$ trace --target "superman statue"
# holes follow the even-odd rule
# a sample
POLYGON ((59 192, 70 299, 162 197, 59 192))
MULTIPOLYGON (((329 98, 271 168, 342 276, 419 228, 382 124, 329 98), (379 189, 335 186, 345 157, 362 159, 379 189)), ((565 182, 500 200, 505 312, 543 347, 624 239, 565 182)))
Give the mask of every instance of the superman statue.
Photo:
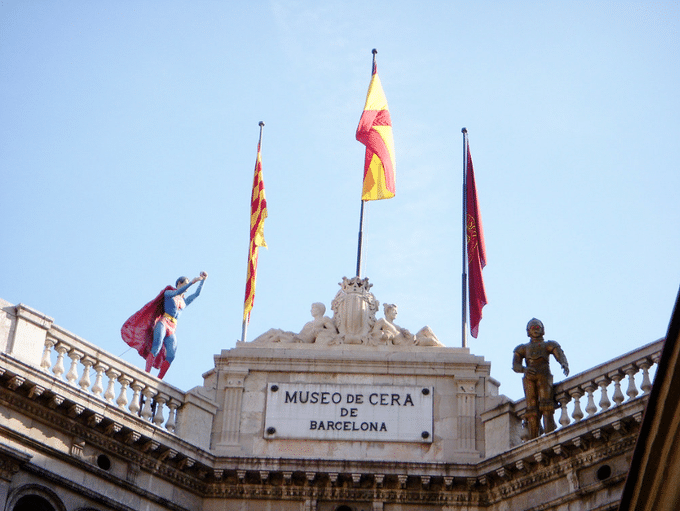
POLYGON ((207 277, 207 273, 201 272, 200 276, 190 281, 187 277, 179 277, 176 282, 176 287, 168 286, 160 292, 158 296, 133 315, 126 321, 121 329, 122 338, 129 345, 137 350, 142 357, 146 359, 146 371, 150 372, 152 367, 160 369, 158 379, 163 378, 175 356, 177 348, 177 343, 175 333, 178 318, 183 309, 191 303, 200 293, 204 282, 207 277), (184 298, 184 294, 188 288, 199 281, 195 294, 184 298))

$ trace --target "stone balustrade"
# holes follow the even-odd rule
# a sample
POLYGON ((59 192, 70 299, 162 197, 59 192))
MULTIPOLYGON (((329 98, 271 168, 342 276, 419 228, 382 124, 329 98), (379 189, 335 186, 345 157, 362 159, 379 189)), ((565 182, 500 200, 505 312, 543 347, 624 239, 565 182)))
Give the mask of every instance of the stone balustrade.
POLYGON ((178 426, 178 410, 184 403, 184 393, 145 372, 106 352, 78 337, 53 325, 46 335, 40 366, 42 370, 93 396, 143 419, 171 433, 175 432, 178 426))
MULTIPOLYGON (((558 429, 620 405, 625 402, 649 393, 652 387, 653 376, 663 348, 664 340, 661 339, 559 382, 554 387, 557 406, 556 413, 556 425, 558 429)), ((526 401, 522 399, 515 403, 514 409, 519 418, 523 418, 526 408, 526 401)), ((521 429, 520 438, 525 441, 529 435, 525 427, 521 429)))
MULTIPOLYGON (((15 306, 0 300, 0 318, 6 326, 0 333, 0 352, 32 367, 83 394, 132 418, 137 417, 166 432, 204 447, 209 446, 210 430, 216 407, 211 400, 197 391, 183 392, 134 366, 54 324, 53 319, 23 304, 15 306)), ((40 395, 47 382, 35 383, 34 395, 40 395)), ((26 376, 16 374, 17 382, 26 376)), ((56 401, 64 400, 58 391, 56 401)))
MULTIPOLYGON (((555 384, 556 429, 560 430, 566 427, 600 415, 609 410, 621 408, 623 415, 614 421, 614 429, 622 427, 621 421, 631 419, 637 422, 642 420, 643 406, 626 406, 645 398, 652 388, 652 381, 665 341, 661 339, 594 367, 555 384)), ((514 402, 504 396, 499 396, 496 403, 481 414, 485 438, 485 456, 489 458, 513 448, 528 440, 529 435, 524 420, 526 409, 525 398, 514 402)))

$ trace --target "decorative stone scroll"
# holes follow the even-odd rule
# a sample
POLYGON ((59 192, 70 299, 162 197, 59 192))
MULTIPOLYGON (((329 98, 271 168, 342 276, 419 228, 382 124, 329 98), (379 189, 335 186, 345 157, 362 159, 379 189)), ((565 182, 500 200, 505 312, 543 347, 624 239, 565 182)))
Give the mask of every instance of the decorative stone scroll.
POLYGON ((308 344, 315 347, 340 345, 385 346, 425 346, 430 347, 445 346, 438 339, 430 327, 425 326, 414 335, 410 331, 395 324, 397 309, 396 304, 384 304, 384 317, 376 320, 376 313, 379 309, 379 302, 369 290, 373 285, 368 282, 368 278, 355 277, 351 278, 343 277, 339 290, 331 303, 333 318, 324 315, 326 311, 325 305, 319 302, 312 304, 311 311, 313 320, 305 324, 300 332, 296 333, 279 329, 271 329, 247 344, 267 347, 290 344, 308 344))

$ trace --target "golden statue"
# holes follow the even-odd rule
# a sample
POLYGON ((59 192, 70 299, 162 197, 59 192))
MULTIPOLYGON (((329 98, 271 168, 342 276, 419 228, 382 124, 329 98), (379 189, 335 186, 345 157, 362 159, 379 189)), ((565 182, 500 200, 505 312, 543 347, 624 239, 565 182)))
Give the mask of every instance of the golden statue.
POLYGON ((544 432, 549 433, 555 429, 554 415, 555 403, 553 392, 553 377, 550 371, 549 358, 551 353, 562 367, 565 377, 569 372, 568 363, 566 357, 559 344, 554 341, 544 341, 544 326, 540 320, 533 318, 527 325, 527 334, 531 339, 529 343, 519 345, 514 350, 512 367, 515 372, 524 374, 523 383, 526 401, 526 411, 525 416, 528 426, 530 439, 538 437, 540 433, 540 418, 543 417, 544 432), (521 362, 526 360, 526 366, 521 362))

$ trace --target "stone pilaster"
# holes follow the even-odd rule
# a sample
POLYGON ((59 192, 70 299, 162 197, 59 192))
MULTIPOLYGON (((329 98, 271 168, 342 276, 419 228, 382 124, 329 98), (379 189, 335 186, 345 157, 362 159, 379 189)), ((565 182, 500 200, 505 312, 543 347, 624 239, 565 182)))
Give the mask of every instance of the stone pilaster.
POLYGON ((230 369, 220 375, 220 384, 223 388, 223 399, 219 429, 216 433, 217 447, 236 447, 240 446, 239 435, 244 387, 245 378, 248 374, 248 369, 230 369))
POLYGON ((465 451, 471 452, 476 450, 476 430, 475 426, 476 414, 476 392, 477 380, 460 380, 456 382, 457 405, 457 428, 458 450, 465 451))

